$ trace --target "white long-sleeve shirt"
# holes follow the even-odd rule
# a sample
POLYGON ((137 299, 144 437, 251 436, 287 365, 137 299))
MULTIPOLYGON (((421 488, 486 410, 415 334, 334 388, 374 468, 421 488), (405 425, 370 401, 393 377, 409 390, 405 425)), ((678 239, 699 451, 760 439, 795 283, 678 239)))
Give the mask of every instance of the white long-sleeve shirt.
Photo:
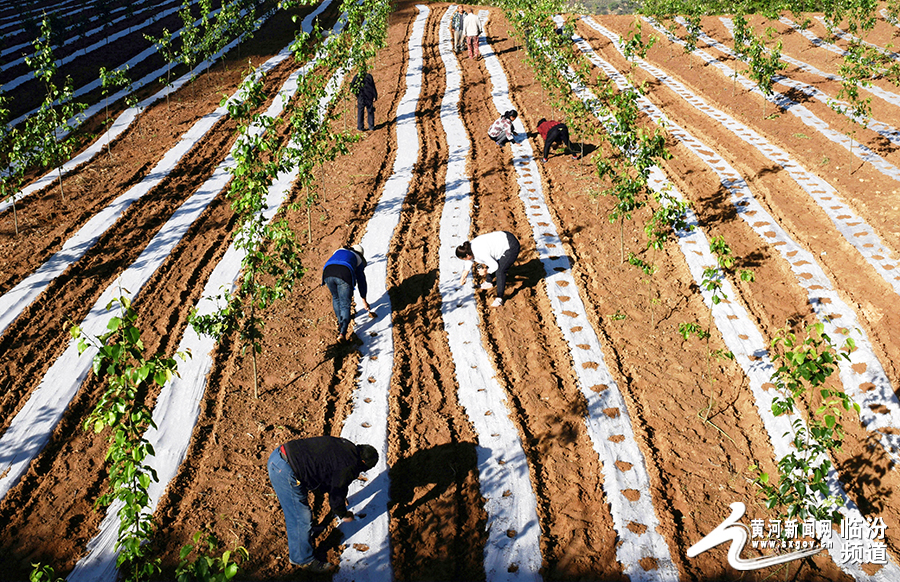
POLYGON ((502 231, 496 231, 478 236, 470 241, 474 261, 466 261, 464 268, 467 271, 471 270, 473 263, 477 263, 486 265, 489 273, 495 273, 499 267, 498 261, 509 248, 509 242, 506 232, 502 231))
POLYGON ((464 20, 463 29, 465 36, 480 36, 482 32, 482 28, 478 17, 473 12, 466 15, 464 20))

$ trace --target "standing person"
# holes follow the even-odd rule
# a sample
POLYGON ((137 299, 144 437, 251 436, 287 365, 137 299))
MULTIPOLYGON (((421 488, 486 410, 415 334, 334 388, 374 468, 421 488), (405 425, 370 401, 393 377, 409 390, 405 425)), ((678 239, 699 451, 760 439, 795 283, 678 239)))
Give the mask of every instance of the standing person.
POLYGON ((369 130, 375 130, 374 115, 374 101, 378 99, 377 90, 371 73, 366 73, 360 82, 359 74, 354 76, 350 86, 352 91, 357 97, 358 120, 357 127, 358 131, 366 131, 364 123, 364 115, 366 110, 368 110, 368 118, 369 130))
POLYGON ((514 138, 517 134, 512 127, 512 123, 516 120, 518 115, 516 109, 507 111, 491 125, 488 131, 488 135, 501 147, 508 142, 513 142, 514 138))
POLYGON ((464 285, 474 263, 479 263, 479 274, 485 276, 485 282, 481 284, 481 289, 491 289, 496 275, 496 298, 490 307, 498 307, 503 304, 507 271, 516 260, 520 250, 519 240, 512 234, 505 231, 497 231, 484 234, 462 244, 456 250, 456 257, 465 261, 464 269, 460 279, 460 286, 464 285))
POLYGON ((351 308, 352 294, 354 287, 358 288, 364 307, 371 317, 375 317, 366 299, 367 285, 364 270, 367 264, 362 245, 355 245, 337 250, 326 262, 323 269, 323 285, 327 286, 332 296, 334 311, 338 321, 339 331, 337 341, 349 339, 349 326, 351 319, 351 308))
POLYGON ((318 573, 330 573, 336 569, 333 565, 315 558, 310 536, 312 519, 308 496, 311 491, 327 493, 333 515, 348 523, 354 520, 354 514, 345 507, 349 484, 358 477, 361 472, 371 469, 377 464, 379 456, 377 450, 369 445, 357 445, 346 439, 328 436, 291 440, 276 448, 269 457, 267 466, 269 477, 285 516, 290 563, 309 572, 318 573))
POLYGON ((457 10, 453 15, 451 20, 450 29, 453 36, 453 41, 454 51, 458 53, 464 50, 466 42, 463 28, 466 15, 463 5, 458 5, 457 10))
POLYGON ((471 7, 468 13, 465 17, 463 25, 468 51, 469 59, 477 58, 480 59, 479 41, 479 37, 482 33, 482 27, 477 15, 475 15, 471 7))
POLYGON ((579 156, 575 154, 570 141, 568 129, 566 125, 556 120, 548 120, 541 118, 538 123, 537 129, 544 141, 542 161, 547 162, 550 149, 555 143, 562 144, 566 146, 568 152, 572 155, 573 159, 578 160, 579 156))

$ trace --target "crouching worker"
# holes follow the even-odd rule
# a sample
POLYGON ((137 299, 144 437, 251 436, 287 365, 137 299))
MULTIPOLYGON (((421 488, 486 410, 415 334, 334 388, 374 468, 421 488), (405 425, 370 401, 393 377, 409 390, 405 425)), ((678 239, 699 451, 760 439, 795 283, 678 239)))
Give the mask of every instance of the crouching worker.
POLYGON ((513 129, 512 125, 518 116, 517 111, 513 110, 507 111, 492 124, 488 131, 488 136, 496 142, 501 147, 508 142, 513 142, 517 134, 513 129))
POLYGON ((334 515, 346 522, 352 522, 355 516, 345 507, 349 484, 358 477, 361 472, 371 469, 377 464, 379 456, 377 450, 368 444, 357 445, 345 439, 329 436, 323 436, 289 441, 274 450, 268 459, 268 474, 285 516, 290 563, 312 573, 329 573, 335 571, 335 566, 315 558, 311 540, 312 516, 307 495, 312 491, 327 492, 331 509, 334 515))
POLYGON ((456 256, 466 262, 460 281, 460 286, 464 285, 470 271, 475 263, 480 264, 479 273, 485 277, 485 282, 481 285, 482 289, 491 289, 496 276, 496 298, 490 307, 498 307, 503 304, 507 272, 518 256, 520 249, 519 241, 511 233, 504 231, 497 231, 484 234, 462 244, 456 250, 456 256))

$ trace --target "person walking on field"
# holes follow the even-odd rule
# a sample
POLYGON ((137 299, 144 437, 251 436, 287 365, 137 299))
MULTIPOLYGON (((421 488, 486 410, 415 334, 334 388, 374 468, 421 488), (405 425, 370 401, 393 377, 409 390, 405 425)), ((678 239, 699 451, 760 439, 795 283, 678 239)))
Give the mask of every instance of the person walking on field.
POLYGON ((570 141, 568 129, 566 125, 556 120, 548 120, 541 118, 538 123, 537 129, 544 141, 542 161, 547 162, 549 153, 552 146, 558 143, 566 146, 568 152, 572 155, 573 159, 578 160, 579 156, 574 151, 570 141))
POLYGON ((466 41, 468 48, 468 53, 469 59, 475 58, 480 59, 479 38, 483 31, 480 21, 471 8, 465 17, 463 25, 466 41))
POLYGON ((322 279, 322 284, 327 286, 332 296, 333 308, 338 321, 338 334, 337 341, 344 341, 350 337, 349 326, 351 319, 351 308, 352 294, 354 287, 358 288, 364 306, 370 317, 375 317, 366 299, 367 285, 364 270, 367 264, 362 245, 356 245, 337 250, 324 265, 322 279))
POLYGON ((361 81, 359 74, 355 75, 350 86, 352 91, 357 97, 358 120, 357 127, 358 131, 366 131, 364 121, 365 111, 368 110, 368 118, 369 130, 375 130, 374 113, 374 102, 378 97, 376 88, 373 76, 369 73, 365 73, 361 81))
POLYGON ((520 243, 514 235, 505 231, 497 231, 481 235, 456 247, 456 257, 466 262, 460 280, 460 286, 464 285, 475 263, 479 264, 479 274, 485 277, 485 281, 481 284, 481 289, 491 289, 496 277, 496 297, 490 307, 498 307, 503 304, 507 272, 510 267, 516 260, 520 251, 520 243))
POLYGON ((518 117, 517 111, 513 110, 507 111, 491 125, 488 131, 488 135, 501 147, 508 142, 514 142, 514 137, 518 134, 512 129, 512 124, 518 117))
POLYGON ((451 20, 450 29, 453 36, 453 43, 454 51, 458 53, 464 50, 466 42, 463 28, 466 15, 463 5, 458 5, 457 10, 453 15, 451 20))
POLYGON ((346 499, 350 483, 358 477, 360 473, 371 469, 377 464, 379 456, 377 450, 368 444, 357 445, 346 439, 328 436, 291 440, 276 448, 270 455, 267 465, 269 478, 284 513, 287 533, 290 564, 312 573, 324 574, 333 572, 336 568, 331 564, 315 558, 311 540, 312 518, 308 496, 311 491, 327 493, 333 515, 346 522, 353 522, 354 514, 347 510, 346 499))

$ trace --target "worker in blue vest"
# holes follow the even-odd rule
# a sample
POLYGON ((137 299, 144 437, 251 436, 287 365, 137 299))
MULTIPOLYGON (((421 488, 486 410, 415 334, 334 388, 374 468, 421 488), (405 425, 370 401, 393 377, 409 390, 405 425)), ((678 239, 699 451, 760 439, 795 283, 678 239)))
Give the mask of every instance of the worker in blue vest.
POLYGON ((333 308, 338 321, 339 331, 337 341, 344 341, 350 338, 349 327, 351 319, 351 304, 354 287, 358 289, 362 299, 363 306, 371 317, 376 317, 366 300, 367 286, 364 270, 367 263, 364 254, 363 247, 359 244, 339 249, 326 262, 323 269, 322 284, 327 286, 332 296, 333 308))

